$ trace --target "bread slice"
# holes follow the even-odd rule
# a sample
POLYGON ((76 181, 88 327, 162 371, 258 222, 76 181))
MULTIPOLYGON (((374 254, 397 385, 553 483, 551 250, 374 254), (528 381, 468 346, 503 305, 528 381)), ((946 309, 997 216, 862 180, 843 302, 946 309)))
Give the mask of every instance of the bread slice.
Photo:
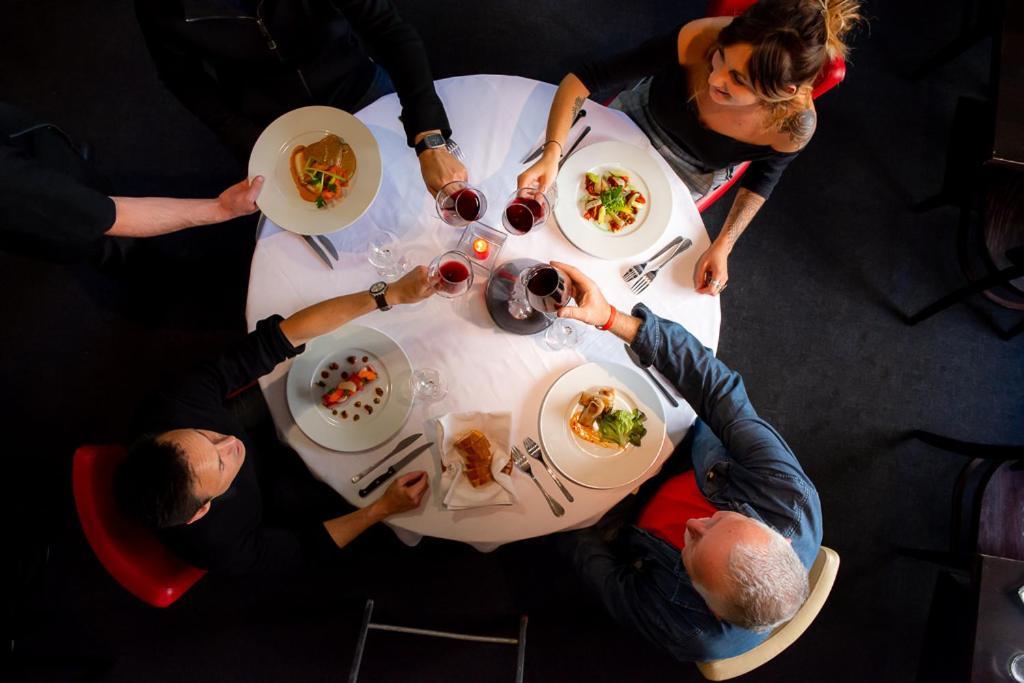
POLYGON ((491 446, 485 435, 478 430, 473 429, 458 437, 454 444, 455 448, 459 453, 465 464, 464 473, 472 486, 476 488, 487 485, 494 480, 491 471, 491 465, 493 456, 491 446))

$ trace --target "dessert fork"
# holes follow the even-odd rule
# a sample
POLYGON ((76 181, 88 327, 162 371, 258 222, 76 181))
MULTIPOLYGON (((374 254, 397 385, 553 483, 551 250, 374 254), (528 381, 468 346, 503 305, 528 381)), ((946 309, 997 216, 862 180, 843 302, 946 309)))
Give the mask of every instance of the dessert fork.
POLYGON ((659 271, 669 263, 674 258, 692 245, 692 241, 687 238, 682 241, 676 248, 674 252, 660 264, 656 268, 644 273, 634 281, 630 287, 631 291, 637 295, 642 294, 653 281, 659 271))
POLYGON ((544 466, 554 482, 566 497, 569 502, 574 502, 574 498, 556 475, 552 468, 544 458, 541 450, 538 444, 530 437, 526 437, 523 442, 527 452, 530 456, 538 460, 544 466))
POLYGON ((515 466, 530 477, 544 496, 551 510, 556 517, 564 516, 565 512, 564 508, 546 492, 532 472, 532 469, 526 457, 518 447, 514 445, 511 448, 511 453, 515 466))

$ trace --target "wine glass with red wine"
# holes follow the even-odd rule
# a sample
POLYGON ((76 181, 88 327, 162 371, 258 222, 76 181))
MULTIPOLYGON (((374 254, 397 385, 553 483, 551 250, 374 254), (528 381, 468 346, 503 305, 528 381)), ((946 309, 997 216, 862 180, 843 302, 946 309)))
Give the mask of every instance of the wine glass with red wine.
POLYGON ((464 226, 483 217, 487 208, 486 198, 482 191, 463 181, 452 181, 440 189, 436 196, 435 202, 438 215, 447 224, 457 227, 464 226))
POLYGON ((458 297, 468 292, 473 283, 473 272, 472 265, 465 255, 458 251, 449 251, 439 256, 432 261, 428 269, 428 276, 435 290, 439 295, 449 298, 458 297))
POLYGON ((540 264, 527 269, 521 276, 525 285, 526 296, 530 306, 554 320, 545 333, 545 341, 554 349, 577 346, 583 328, 571 320, 557 317, 557 311, 570 303, 574 294, 572 282, 564 272, 550 265, 540 264))
POLYGON ((550 210, 550 204, 545 194, 536 187, 528 187, 519 189, 511 196, 506 205, 502 217, 503 226, 512 235, 523 235, 528 233, 535 227, 542 224, 546 219, 550 210))

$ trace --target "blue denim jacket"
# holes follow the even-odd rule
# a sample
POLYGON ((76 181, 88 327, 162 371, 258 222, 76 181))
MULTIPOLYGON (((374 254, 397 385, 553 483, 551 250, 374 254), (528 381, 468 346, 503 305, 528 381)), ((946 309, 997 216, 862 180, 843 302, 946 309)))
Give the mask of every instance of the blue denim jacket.
MULTIPOLYGON (((727 367, 679 324, 660 319, 641 304, 632 313, 643 321, 632 347, 645 365, 653 365, 675 385, 699 416, 690 434, 672 457, 690 457, 702 494, 719 509, 735 511, 764 522, 789 539, 804 565, 810 568, 818 552, 822 536, 820 503, 816 490, 783 438, 757 415, 749 401, 740 375, 727 367)), ((583 579, 596 591, 612 615, 682 661, 702 661, 733 656, 749 650, 767 637, 718 620, 692 585, 676 548, 643 530, 632 525, 614 547, 603 540, 594 528, 568 534, 564 542, 583 579)))

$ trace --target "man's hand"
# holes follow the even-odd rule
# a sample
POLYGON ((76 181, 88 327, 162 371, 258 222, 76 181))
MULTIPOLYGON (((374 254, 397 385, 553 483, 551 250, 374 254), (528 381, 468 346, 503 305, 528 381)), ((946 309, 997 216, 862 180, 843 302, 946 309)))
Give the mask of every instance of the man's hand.
POLYGON ((697 292, 717 296, 725 287, 729 278, 727 263, 728 259, 728 251, 724 248, 713 244, 704 253, 697 262, 694 272, 694 285, 697 292))
POLYGON ((580 321, 595 326, 604 325, 609 319, 611 315, 611 307, 604 297, 597 284, 576 268, 567 264, 553 261, 551 265, 565 272, 571 279, 577 306, 566 306, 560 309, 557 314, 560 318, 568 318, 580 321))
POLYGON ((386 296, 392 299, 394 304, 407 304, 419 302, 431 296, 435 291, 429 280, 426 267, 421 265, 414 268, 390 287, 386 296))
POLYGON ((381 517, 385 518, 396 514, 417 508, 429 487, 429 477, 425 471, 415 471, 401 476, 390 484, 381 498, 372 504, 381 517))
POLYGON ((253 213, 258 209, 255 202, 260 193, 265 179, 261 176, 256 176, 251 183, 247 180, 243 180, 228 188, 220 194, 217 200, 219 210, 223 213, 223 220, 225 221, 253 213))
POLYGON ((422 175, 426 187, 433 197, 438 191, 448 183, 459 180, 464 181, 468 180, 468 175, 465 167, 459 160, 455 159, 446 148, 434 148, 426 150, 418 156, 422 175))
POLYGON ((537 186, 541 192, 546 192, 554 182, 558 173, 559 147, 553 144, 549 144, 540 159, 518 176, 517 183, 518 188, 537 186))

